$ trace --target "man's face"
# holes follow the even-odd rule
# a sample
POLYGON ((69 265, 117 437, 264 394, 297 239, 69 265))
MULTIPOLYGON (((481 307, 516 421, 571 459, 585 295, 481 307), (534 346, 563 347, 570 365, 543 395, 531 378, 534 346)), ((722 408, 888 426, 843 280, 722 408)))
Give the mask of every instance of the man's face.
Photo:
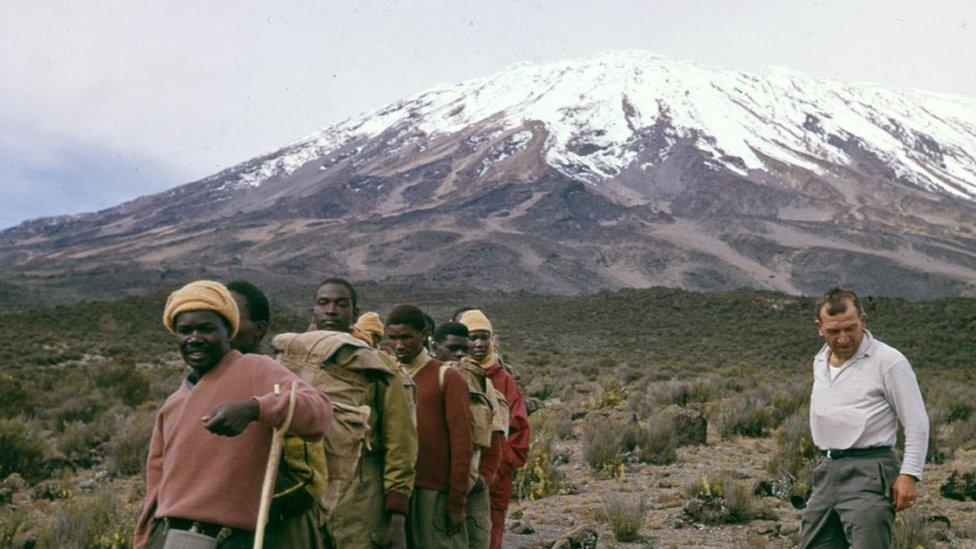
POLYGON ((212 310, 181 312, 176 318, 174 324, 179 351, 185 362, 199 374, 204 374, 214 367, 230 349, 229 333, 226 325, 221 316, 212 310))
POLYGON ((470 331, 469 338, 469 345, 470 343, 469 353, 472 358, 479 361, 484 360, 488 355, 490 351, 491 341, 491 332, 484 330, 470 331))
POLYGON ((231 290, 231 294, 237 304, 239 312, 239 324, 237 333, 231 342, 231 347, 238 350, 243 353, 253 353, 258 351, 261 342, 268 328, 268 323, 264 321, 259 321, 255 322, 251 319, 249 305, 246 297, 231 290))
POLYGON ((338 284, 325 284, 318 289, 315 296, 315 300, 312 310, 313 321, 317 329, 345 332, 349 332, 354 318, 357 312, 353 306, 351 294, 345 286, 338 284))
POLYGON ((387 337, 391 343, 392 350, 399 362, 406 364, 410 362, 424 349, 423 345, 426 338, 426 332, 417 330, 413 327, 405 324, 395 324, 387 326, 386 333, 387 337))
POLYGON ((849 299, 846 310, 836 315, 829 315, 827 311, 829 306, 825 305, 820 312, 820 317, 817 323, 818 333, 825 341, 835 356, 842 360, 847 360, 855 354, 862 342, 866 325, 866 317, 858 313, 856 308, 849 299))
POLYGON ((442 342, 434 342, 434 354, 437 359, 443 362, 459 361, 468 355, 469 347, 469 343, 468 338, 456 335, 447 335, 442 342))

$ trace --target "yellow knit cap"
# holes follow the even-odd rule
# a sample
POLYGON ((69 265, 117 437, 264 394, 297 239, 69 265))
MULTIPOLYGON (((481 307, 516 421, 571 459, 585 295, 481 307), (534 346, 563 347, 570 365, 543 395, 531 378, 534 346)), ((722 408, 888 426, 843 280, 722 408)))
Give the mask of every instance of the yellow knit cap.
POLYGON ((379 315, 375 312, 366 312, 360 316, 355 325, 355 327, 365 332, 382 337, 385 332, 383 324, 380 319, 379 315))
POLYGON ((493 332, 492 325, 484 313, 479 310, 475 309, 466 311, 460 317, 459 321, 467 327, 469 331, 484 331, 493 332))
POLYGON ((189 311, 206 310, 214 311, 227 320, 230 326, 230 337, 234 337, 237 333, 239 322, 239 313, 236 303, 228 290, 222 283, 206 280, 201 280, 190 283, 170 294, 163 312, 163 323, 170 332, 175 334, 175 319, 178 314, 189 311))

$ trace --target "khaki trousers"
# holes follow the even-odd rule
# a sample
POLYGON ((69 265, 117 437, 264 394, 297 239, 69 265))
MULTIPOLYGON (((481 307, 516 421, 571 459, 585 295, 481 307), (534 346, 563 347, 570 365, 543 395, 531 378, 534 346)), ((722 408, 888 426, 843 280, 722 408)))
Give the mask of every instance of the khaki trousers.
POLYGON ((491 541, 491 514, 489 492, 486 486, 480 483, 468 493, 465 526, 467 531, 468 547, 472 549, 489 549, 491 541))
POLYGON ((389 525, 389 520, 385 508, 386 502, 383 475, 383 463, 381 455, 363 456, 356 478, 345 490, 338 500, 336 507, 327 520, 327 535, 331 546, 340 549, 370 549, 381 546, 389 525))
POLYGON ((449 519, 447 501, 447 494, 433 490, 415 488, 411 497, 411 505, 408 520, 408 535, 410 542, 410 547, 414 549, 466 549, 468 545, 466 527, 462 524, 460 531, 449 533, 449 519))
POLYGON ((891 496, 891 488, 899 472, 899 462, 892 451, 882 455, 866 457, 849 457, 838 459, 823 458, 814 471, 811 497, 802 516, 802 529, 799 547, 805 549, 811 548, 826 549, 853 547, 857 549, 888 549, 891 545, 895 511, 891 496))

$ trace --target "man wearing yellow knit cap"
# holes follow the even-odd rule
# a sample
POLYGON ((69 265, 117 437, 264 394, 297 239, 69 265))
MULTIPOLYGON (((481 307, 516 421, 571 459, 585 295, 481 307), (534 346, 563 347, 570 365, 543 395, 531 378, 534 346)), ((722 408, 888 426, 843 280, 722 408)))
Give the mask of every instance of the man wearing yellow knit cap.
MULTIPOLYGON (((146 467, 146 493, 135 534, 134 547, 162 548, 169 540, 174 545, 189 529, 232 546, 251 546, 257 519, 264 470, 270 450, 274 427, 284 422, 289 398, 287 390, 275 393, 275 386, 290 388, 292 382, 298 382, 294 414, 288 432, 309 440, 321 440, 332 424, 332 406, 326 397, 273 360, 261 355, 240 353, 229 346, 239 327, 239 313, 233 297, 221 283, 200 280, 171 293, 164 310, 163 323, 176 338, 180 354, 192 371, 157 412, 146 467)), ((271 547, 279 544, 271 531, 264 542, 271 547)))
POLYGON ((491 323, 482 311, 475 309, 462 311, 458 321, 468 327, 470 347, 469 357, 484 369, 485 373, 499 393, 503 394, 510 407, 509 434, 501 450, 501 458, 495 478, 489 484, 492 529, 491 534, 491 549, 501 549, 504 530, 505 517, 517 468, 522 467, 526 463, 530 438, 530 431, 524 398, 511 374, 505 369, 495 351, 493 343, 493 329, 491 323))
POLYGON ((376 312, 367 312, 361 315, 353 327, 350 334, 364 341, 374 348, 378 348, 379 344, 385 333, 383 324, 379 316, 376 312))

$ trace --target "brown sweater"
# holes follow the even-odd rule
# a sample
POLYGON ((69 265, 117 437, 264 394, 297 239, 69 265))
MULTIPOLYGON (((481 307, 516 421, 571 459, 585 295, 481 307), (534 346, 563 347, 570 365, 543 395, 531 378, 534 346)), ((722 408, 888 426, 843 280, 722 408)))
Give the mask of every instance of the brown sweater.
POLYGON ((328 398, 269 357, 232 350, 192 387, 185 380, 157 412, 146 468, 146 493, 135 538, 135 547, 145 547, 154 519, 169 517, 189 519, 247 530, 254 530, 258 511, 261 487, 273 435, 272 428, 284 421, 287 410, 288 394, 292 381, 299 381, 294 415, 288 432, 309 440, 321 440, 331 425, 332 408, 328 398), (253 398, 258 401, 260 412, 258 421, 251 423, 237 437, 216 436, 204 428, 201 419, 218 405, 253 398), (275 384, 281 385, 281 395, 273 394, 275 384))
POLYGON ((439 373, 442 363, 435 359, 431 359, 412 377, 417 386, 417 427, 419 442, 415 487, 439 491, 448 495, 448 506, 452 512, 460 514, 465 512, 469 470, 473 454, 470 426, 470 415, 468 387, 461 374, 455 368, 445 368, 443 390, 440 386, 439 373))

